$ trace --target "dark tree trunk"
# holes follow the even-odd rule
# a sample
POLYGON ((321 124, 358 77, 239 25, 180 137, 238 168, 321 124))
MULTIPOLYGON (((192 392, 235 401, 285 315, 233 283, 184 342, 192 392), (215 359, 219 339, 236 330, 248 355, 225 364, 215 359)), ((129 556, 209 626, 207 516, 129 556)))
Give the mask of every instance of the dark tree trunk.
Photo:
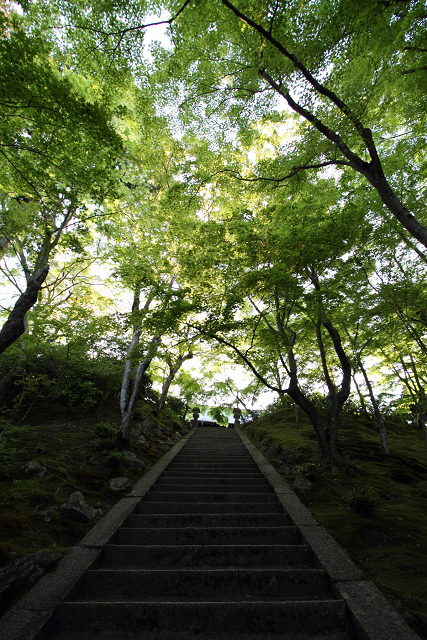
POLYGON ((26 331, 25 322, 25 317, 27 313, 37 301, 39 292, 49 272, 49 265, 44 265, 28 283, 25 291, 20 295, 0 332, 0 354, 2 353, 22 335, 26 331))
POLYGON ((170 387, 177 373, 181 367, 185 360, 193 358, 193 354, 194 353, 190 352, 186 354, 179 357, 175 365, 175 366, 170 367, 170 372, 164 382, 162 387, 162 391, 159 399, 155 405, 155 410, 158 411, 162 410, 164 408, 170 387))

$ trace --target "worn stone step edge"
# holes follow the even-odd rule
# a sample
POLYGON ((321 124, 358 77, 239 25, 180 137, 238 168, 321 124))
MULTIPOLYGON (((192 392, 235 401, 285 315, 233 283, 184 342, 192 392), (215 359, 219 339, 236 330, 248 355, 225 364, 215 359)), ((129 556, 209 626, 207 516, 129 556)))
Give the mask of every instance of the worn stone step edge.
POLYGON ((176 493, 197 492, 204 493, 202 492, 215 493, 219 492, 244 493, 266 493, 268 494, 272 492, 271 486, 268 484, 259 483, 255 484, 244 484, 240 485, 236 483, 231 484, 212 484, 210 485, 194 483, 194 484, 185 485, 178 483, 158 483, 152 487, 152 492, 165 492, 176 493))
POLYGON ((125 523, 125 527, 156 527, 160 528, 195 527, 208 527, 236 526, 240 527, 245 526, 265 526, 272 527, 288 525, 292 524, 288 514, 273 514, 242 513, 238 514, 148 514, 134 513, 129 515, 125 523))
POLYGON ((112 541, 116 544, 131 544, 140 545, 165 544, 169 545, 178 544, 213 544, 239 543, 251 543, 294 544, 300 542, 298 529, 294 527, 232 527, 192 528, 188 527, 184 528, 132 528, 120 527, 112 541))
POLYGON ((311 513, 299 499, 289 485, 251 442, 239 427, 235 427, 235 432, 240 438, 260 470, 271 484, 284 508, 301 532, 302 542, 310 546, 319 566, 324 568, 329 576, 334 594, 345 600, 359 640, 420 640, 417 636, 373 583, 365 578, 360 570, 330 534, 314 518, 311 513))
POLYGON ((115 601, 120 597, 123 601, 162 600, 170 598, 225 601, 226 600, 245 600, 245 597, 266 598, 276 601, 280 599, 329 600, 333 599, 325 572, 320 569, 309 568, 303 569, 295 568, 283 569, 271 568, 219 568, 201 569, 197 568, 161 569, 110 569, 98 568, 85 572, 78 589, 73 596, 73 601, 92 601, 102 602, 106 597, 115 601))
POLYGON ((118 545, 110 544, 105 546, 96 567, 114 568, 132 566, 140 566, 158 568, 176 567, 183 568, 206 566, 213 567, 232 567, 273 566, 277 568, 297 565, 301 568, 312 566, 312 553, 309 545, 285 545, 281 544, 273 545, 258 544, 258 545, 237 544, 225 545, 148 545, 144 546, 134 545, 118 545))
POLYGON ((237 503, 229 502, 218 503, 206 502, 168 502, 160 501, 154 502, 143 500, 136 505, 135 513, 140 514, 194 514, 196 515, 221 513, 226 514, 249 512, 261 514, 272 514, 283 513, 283 506, 278 502, 273 503, 259 502, 244 503, 242 502, 237 503))
POLYGON ((346 609, 344 601, 326 601, 266 602, 172 602, 168 601, 154 602, 63 603, 58 609, 53 631, 58 627, 76 631, 92 629, 99 631, 103 628, 118 632, 125 627, 141 632, 146 629, 156 631, 164 629, 179 631, 191 631, 195 634, 208 629, 265 633, 301 630, 310 631, 321 631, 325 629, 344 628, 346 624, 346 609))
POLYGON ((273 491, 267 492, 258 492, 254 493, 246 492, 229 492, 220 490, 209 492, 208 491, 201 492, 193 491, 186 492, 170 492, 154 491, 144 495, 144 499, 149 502, 195 502, 237 502, 249 503, 258 502, 261 496, 266 503, 277 503, 277 498, 273 491))

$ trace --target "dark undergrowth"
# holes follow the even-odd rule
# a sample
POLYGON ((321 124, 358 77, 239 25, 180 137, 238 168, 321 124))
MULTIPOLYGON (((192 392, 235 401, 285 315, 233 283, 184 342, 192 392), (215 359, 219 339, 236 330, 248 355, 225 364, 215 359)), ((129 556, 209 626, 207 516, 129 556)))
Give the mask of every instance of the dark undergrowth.
MULTIPOLYGON (((20 557, 45 549, 67 553, 90 529, 95 522, 84 522, 60 507, 67 501, 71 493, 77 490, 82 492, 87 504, 105 513, 122 498, 122 494, 113 493, 109 487, 109 479, 116 477, 128 477, 132 485, 145 473, 127 467, 121 452, 115 452, 107 437, 102 438, 105 424, 111 427, 118 426, 120 419, 116 401, 105 401, 89 410, 75 408, 53 403, 35 405, 25 418, 25 423, 13 428, 3 421, 0 431, 0 568, 20 557), (28 477, 21 469, 22 465, 34 459, 48 470, 42 477, 34 476, 28 477), (90 462, 91 456, 102 454, 107 463, 100 468, 90 462), (52 507, 57 507, 49 514, 42 513, 52 507)), ((155 437, 147 436, 143 447, 132 436, 129 448, 150 467, 181 437, 175 430, 182 427, 182 422, 168 409, 155 416, 150 413, 151 403, 142 401, 137 416, 140 421, 148 415, 154 424, 161 422, 171 427, 172 436, 168 438, 159 434, 155 437)), ((25 586, 20 591, 14 592, 13 598, 0 602, 0 616, 29 588, 25 586)))
POLYGON ((373 419, 347 414, 339 432, 339 446, 341 454, 348 467, 345 473, 329 473, 317 465, 321 453, 312 427, 306 416, 300 416, 300 429, 296 428, 294 409, 280 409, 257 420, 245 432, 258 447, 266 433, 272 437, 270 444, 278 443, 290 451, 270 460, 280 471, 280 463, 287 457, 295 473, 283 476, 292 484, 297 473, 304 475, 312 482, 312 490, 300 497, 321 525, 327 529, 366 575, 401 612, 421 638, 427 638, 427 633, 410 612, 427 615, 427 451, 421 430, 402 422, 386 421, 391 456, 386 456, 381 452, 379 434, 373 419), (356 510, 357 504, 348 499, 355 494, 372 498, 371 508, 356 510))

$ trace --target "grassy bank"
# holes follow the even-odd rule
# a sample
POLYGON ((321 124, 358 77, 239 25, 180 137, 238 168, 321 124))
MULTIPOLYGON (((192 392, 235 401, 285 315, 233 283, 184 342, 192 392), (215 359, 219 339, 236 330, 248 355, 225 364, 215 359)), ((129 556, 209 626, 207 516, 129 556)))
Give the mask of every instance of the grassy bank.
POLYGON ((287 452, 278 454, 270 460, 279 471, 285 458, 290 462, 294 472, 283 476, 292 484, 297 474, 305 475, 312 484, 312 490, 300 497, 316 518, 334 537, 365 574, 404 615, 415 631, 423 638, 427 638, 422 621, 427 612, 427 452, 421 431, 412 426, 386 421, 391 456, 385 456, 381 451, 378 430, 373 420, 347 414, 339 432, 339 446, 342 457, 349 465, 347 473, 327 473, 316 465, 320 452, 312 426, 305 416, 300 416, 299 430, 296 426, 294 409, 282 409, 255 420, 245 432, 258 447, 267 434, 273 439, 267 445, 280 444, 287 452), (354 489, 378 499, 372 513, 354 510, 347 505, 354 489))

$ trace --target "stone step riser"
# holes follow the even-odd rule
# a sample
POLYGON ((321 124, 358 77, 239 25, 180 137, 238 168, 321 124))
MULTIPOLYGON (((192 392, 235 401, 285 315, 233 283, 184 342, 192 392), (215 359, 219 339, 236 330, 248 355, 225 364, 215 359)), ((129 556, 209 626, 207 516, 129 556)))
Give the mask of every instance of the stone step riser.
POLYGON ((245 526, 252 527, 263 526, 265 527, 292 526, 291 518, 284 514, 207 514, 203 515, 187 514, 180 515, 172 514, 153 515, 141 514, 132 514, 127 519, 125 523, 125 527, 130 527, 145 528, 149 527, 166 528, 189 527, 241 527, 245 526))
POLYGON ((103 570, 86 571, 75 596, 76 600, 101 601, 122 598, 128 601, 154 600, 158 598, 189 599, 207 600, 211 601, 238 600, 246 601, 246 597, 277 599, 286 599, 309 600, 315 597, 319 599, 328 599, 329 590, 324 573, 320 570, 312 569, 271 570, 221 569, 199 570, 195 569, 163 570, 103 570))
POLYGON ((257 502, 249 503, 211 503, 201 502, 197 503, 191 502, 149 502, 145 500, 138 504, 135 513, 156 514, 216 514, 214 513, 227 514, 252 513, 257 514, 266 513, 270 514, 277 513, 283 513, 283 508, 278 502, 274 503, 257 502))
POLYGON ((166 475, 159 478, 155 486, 172 485, 179 487, 184 486, 218 486, 236 486, 253 485, 269 487, 270 486, 266 479, 253 477, 251 478, 243 478, 239 477, 231 478, 224 478, 220 476, 207 478, 185 477, 177 477, 166 475))
POLYGON ((200 462, 183 463, 179 462, 172 462, 168 468, 173 471, 178 470, 192 470, 196 471, 203 468, 206 472, 213 471, 217 471, 222 470, 228 472, 232 471, 237 472, 242 471, 254 472, 258 471, 258 467, 253 463, 250 462, 246 463, 239 463, 225 464, 222 462, 208 462, 204 463, 200 462))
POLYGON ((225 478, 264 478, 259 471, 218 471, 214 469, 211 471, 203 471, 203 469, 196 469, 190 473, 186 469, 180 470, 173 470, 168 467, 162 474, 160 478, 168 477, 183 478, 225 478))
POLYGON ((241 494, 246 493, 255 494, 253 493, 270 494, 274 493, 270 486, 268 484, 240 485, 233 483, 232 485, 222 484, 207 485, 201 484, 195 484, 188 485, 180 484, 163 483, 154 485, 151 490, 153 493, 162 492, 160 493, 169 492, 173 494, 177 492, 182 493, 187 493, 196 492, 200 493, 204 492, 211 493, 218 493, 227 492, 235 493, 237 492, 241 494))
POLYGON ((345 627, 347 622, 345 603, 341 601, 299 602, 232 602, 220 603, 188 602, 184 603, 168 602, 149 603, 151 602, 65 603, 60 606, 56 615, 56 630, 66 629, 70 635, 81 630, 96 637, 105 629, 116 633, 108 638, 120 638, 119 634, 127 630, 136 634, 148 631, 156 632, 164 630, 175 632, 181 631, 196 634, 212 630, 216 632, 259 633, 279 633, 285 636, 296 631, 313 633, 345 627))
POLYGON ((184 480, 187 480, 187 484, 199 483, 204 484, 214 484, 223 483, 228 484, 232 482, 237 482, 240 484, 245 484, 249 483, 254 484, 268 484, 268 481, 256 474, 252 473, 245 474, 239 473, 234 474, 214 473, 205 474, 202 472, 189 476, 188 472, 169 472, 159 477, 157 483, 173 483, 179 480, 185 484, 184 480))
POLYGON ((202 453, 183 451, 175 457, 177 461, 187 460, 196 461, 200 460, 202 461, 211 459, 218 460, 225 460, 246 461, 251 460, 247 454, 219 453, 210 452, 202 453))
POLYGON ((147 545, 160 544, 171 545, 175 544, 179 545, 216 544, 222 545, 231 544, 296 544, 300 542, 298 531, 295 527, 286 527, 266 528, 260 527, 253 528, 247 527, 224 527, 175 529, 149 528, 129 528, 123 527, 118 530, 112 541, 115 544, 138 545, 147 545))
POLYGON ((159 502, 207 502, 216 503, 214 502, 252 503, 259 502, 261 495, 263 501, 273 504, 277 502, 277 497, 273 492, 269 493, 240 493, 219 491, 215 493, 203 492, 197 492, 193 491, 189 492, 176 493, 156 491, 151 491, 144 496, 144 501, 159 502))
POLYGON ((166 568, 180 567, 184 568, 210 566, 215 567, 271 566, 276 567, 295 565, 308 567, 312 561, 312 553, 310 547, 306 545, 190 545, 180 546, 154 545, 150 546, 116 545, 106 545, 100 566, 104 568, 129 568, 140 567, 161 569, 166 568))

